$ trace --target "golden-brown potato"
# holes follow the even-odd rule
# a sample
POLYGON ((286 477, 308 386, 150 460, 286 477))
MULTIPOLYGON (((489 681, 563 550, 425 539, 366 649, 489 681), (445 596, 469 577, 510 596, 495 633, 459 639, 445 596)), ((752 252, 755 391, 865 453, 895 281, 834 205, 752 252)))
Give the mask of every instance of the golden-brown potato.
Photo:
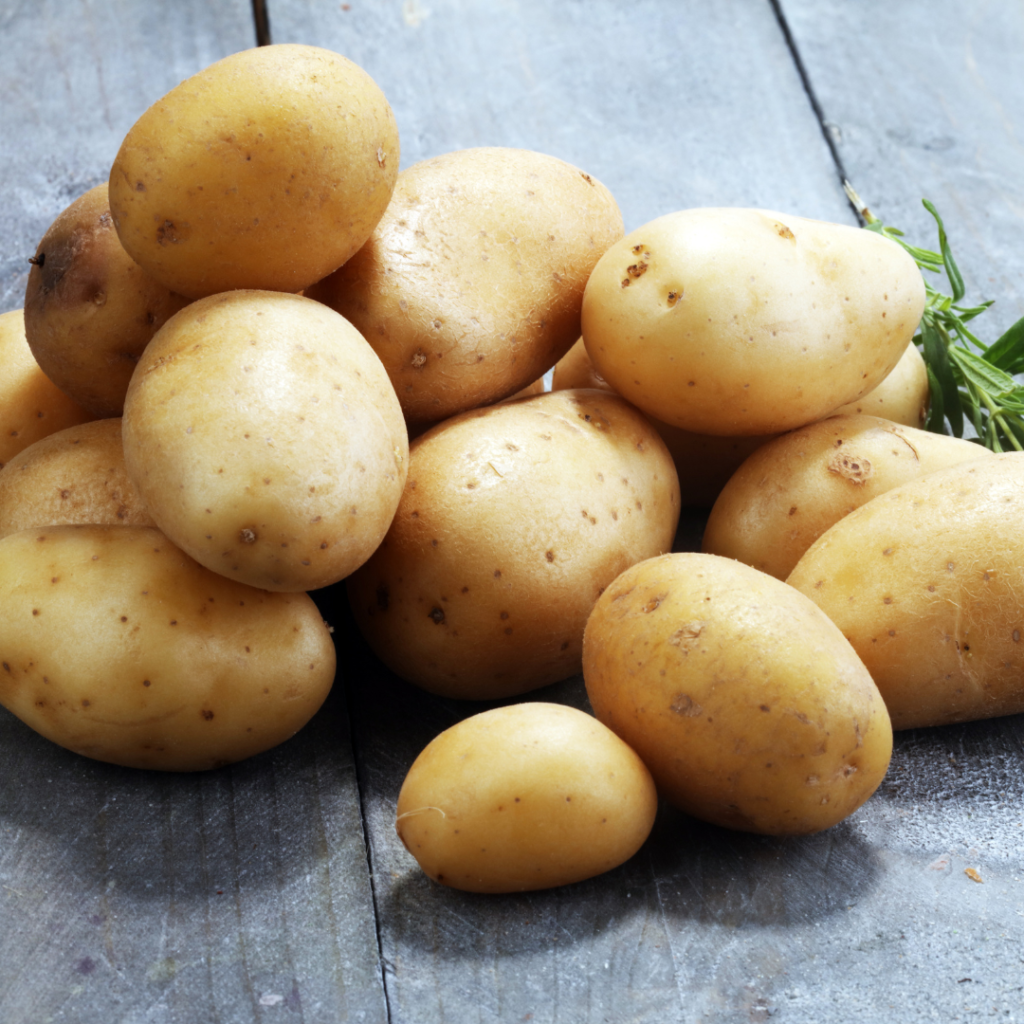
POLYGON ((670 455, 646 419, 620 397, 599 391, 563 391, 493 406, 457 416, 422 435, 410 448, 409 481, 390 530, 374 556, 348 580, 349 597, 358 626, 378 656, 399 675, 432 692, 463 699, 490 699, 519 694, 579 672, 583 629, 591 607, 602 590, 628 565, 671 548, 679 512, 678 487, 670 455))
POLYGON ((0 315, 0 468, 27 447, 45 436, 73 425, 90 421, 95 417, 63 392, 45 375, 33 356, 26 340, 23 310, 14 310, 0 315))
POLYGON ((621 214, 608 190, 591 176, 551 156, 517 149, 479 148, 446 154, 414 165, 400 174, 392 202, 367 244, 335 274, 306 293, 342 313, 365 335, 386 366, 409 422, 435 423, 459 412, 489 404, 513 394, 550 369, 578 337, 583 288, 600 255, 623 234, 621 214))
POLYGON ((837 521, 875 497, 916 477, 991 454, 974 442, 903 426, 871 415, 833 416, 772 440, 749 457, 726 484, 711 511, 703 537, 703 552, 734 558, 784 581, 810 545, 837 521))
POLYGON ((873 389, 894 368, 916 329, 926 300, 923 281, 914 260, 895 243, 873 232, 760 210, 698 208, 661 217, 616 243, 602 258, 587 284, 582 311, 583 337, 596 368, 619 393, 656 418, 694 432, 723 435, 760 435, 790 430, 816 420, 873 389))
POLYGON ((97 524, 155 526, 130 478, 124 464, 120 418, 111 418, 78 425, 48 436, 21 452, 0 471, 0 538, 22 530, 50 525, 97 524))
POLYGON ((194 298, 238 288, 300 291, 340 266, 366 241, 389 201, 399 166, 399 140, 392 111, 381 91, 366 72, 339 54, 312 46, 281 44, 234 53, 185 80, 148 109, 128 132, 110 174, 110 204, 118 234, 129 255, 171 290, 194 298))
POLYGON ((999 454, 932 473, 879 496, 834 525, 800 559, 787 582, 808 596, 833 619, 860 655, 883 695, 895 729, 921 727, 1024 712, 1024 530, 1024 453, 999 454))
POLYGON ((48 739, 84 756, 127 766, 178 771, 204 770, 237 761, 283 742, 305 724, 323 702, 334 677, 335 658, 331 635, 307 594, 271 594, 230 581, 197 565, 154 528, 107 526, 54 526, 17 533, 0 540, 0 703, 48 739))
POLYGON ((190 300, 174 293, 150 277, 125 252, 113 227, 105 184, 101 184, 80 197, 59 215, 38 245, 28 280, 24 309, 26 337, 35 358, 49 378, 84 407, 100 417, 120 417, 128 384, 142 351, 158 328, 190 300))
POLYGON ((434 739, 417 758, 407 774, 398 799, 396 827, 401 840, 429 877, 443 884, 472 892, 509 892, 541 889, 583 880, 619 866, 640 848, 653 826, 657 805, 655 785, 639 756, 594 717, 563 704, 525 703, 488 711, 463 720, 434 739))
POLYGON ((839 631, 813 603, 783 583, 738 562, 710 555, 682 553, 648 560, 627 570, 602 594, 587 623, 583 657, 585 684, 596 715, 640 754, 666 798, 688 814, 731 828, 770 834, 805 834, 827 828, 856 810, 882 782, 891 754, 892 734, 885 706, 865 667, 839 631))
POLYGON ((312 300, 282 293, 238 290, 196 301, 174 316, 153 339, 143 356, 126 398, 123 432, 126 467, 153 518, 170 539, 207 567, 250 585, 281 591, 312 590, 340 580, 368 558, 386 532, 401 496, 408 465, 407 434, 397 399, 379 359, 358 332, 335 312, 312 300))

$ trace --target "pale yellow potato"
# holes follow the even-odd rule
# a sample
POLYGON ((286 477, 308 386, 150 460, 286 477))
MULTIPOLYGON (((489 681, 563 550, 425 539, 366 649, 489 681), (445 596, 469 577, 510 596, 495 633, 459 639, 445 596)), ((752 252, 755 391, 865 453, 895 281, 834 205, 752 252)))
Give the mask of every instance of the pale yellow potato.
POLYGON ((654 782, 640 758, 606 727, 585 712, 561 705, 537 702, 499 708, 467 718, 436 737, 415 760, 404 781, 397 804, 396 832, 430 879, 461 890, 496 893, 535 890, 573 883, 607 871, 633 857, 650 833, 658 806, 654 782))
POLYGON ((127 473, 124 463, 120 418, 110 418, 74 426, 43 438, 20 453, 0 471, 0 538, 22 530, 51 525, 96 524, 151 526, 155 524, 127 473))
POLYGON ((59 389, 44 373, 34 358, 26 340, 23 309, 0 314, 0 469, 28 446, 50 434, 76 424, 87 422, 96 417, 59 389))
POLYGON ((603 252, 624 233, 621 215, 611 193, 592 176, 552 156, 510 148, 478 148, 453 152, 424 161, 401 172, 391 204, 367 243, 341 270, 306 293, 350 318, 382 358, 410 423, 432 423, 510 396, 550 369, 580 334, 580 308, 587 279, 603 252))
POLYGON ((843 405, 833 411, 831 415, 848 415, 863 414, 877 416, 910 427, 923 429, 930 404, 930 389, 925 362, 920 352, 914 344, 909 344, 893 370, 871 391, 856 400, 843 405))
POLYGON ((665 798, 686 813, 733 829, 769 834, 807 834, 827 828, 853 813, 875 790, 885 775, 892 749, 892 731, 882 698, 850 644, 814 603, 780 581, 732 560, 704 554, 678 553, 645 561, 624 572, 600 597, 587 624, 583 652, 584 679, 595 714, 640 755, 665 798))
POLYGON ((82 195, 58 216, 37 247, 27 284, 24 315, 27 341, 36 359, 48 377, 66 393, 97 416, 116 417, 122 414, 125 392, 140 355, 160 325, 190 301, 159 284, 126 254, 118 238, 110 212, 105 183, 82 195))
POLYGON ((143 114, 128 133, 113 164, 109 180, 111 210, 123 247, 147 272, 175 292, 196 298, 235 288, 300 291, 339 267, 364 243, 387 206, 398 173, 399 139, 393 114, 382 92, 366 72, 340 54, 312 46, 279 43, 231 54, 178 85, 143 114))
MULTIPOLYGON (((733 473, 752 452, 776 435, 726 437, 693 433, 648 416, 670 451, 679 476, 682 507, 710 507, 733 473)), ((552 381, 552 390, 594 387, 615 391, 595 369, 580 338, 555 366, 552 381)))
POLYGON ((179 771, 210 769, 238 761, 285 741, 304 725, 324 701, 334 678, 335 654, 329 632, 308 594, 271 594, 230 581, 196 564, 154 528, 103 525, 50 527, 20 532, 0 540, 0 703, 44 737, 86 757, 132 767, 179 771))
POLYGON ((337 313, 312 300, 282 293, 239 290, 198 300, 171 318, 147 347, 126 397, 123 431, 126 468, 154 520, 170 538, 203 565, 246 584, 277 591, 312 590, 341 580, 367 559, 384 536, 403 492, 408 464, 408 441, 400 408, 381 362, 359 333, 337 313))
POLYGON ((984 447, 970 441, 907 427, 873 415, 834 416, 778 437, 758 449, 738 469, 725 486, 711 510, 703 537, 702 551, 736 559, 784 581, 807 549, 834 523, 884 492, 930 472, 991 455, 984 447))
POLYGON ((437 694, 464 699, 494 699, 525 692, 578 673, 585 620, 601 591, 629 564, 671 549, 679 512, 678 486, 671 457, 647 420, 620 397, 595 390, 550 393, 463 414, 429 430, 411 445, 408 484, 388 534, 371 559, 347 580, 349 597, 358 626, 379 658, 401 677, 437 694))
POLYGON ((999 454, 933 473, 879 496, 833 526, 802 556, 787 582, 812 599, 835 622, 856 649, 881 691, 896 729, 916 728, 1024 712, 1024 470, 1024 453, 999 454))
POLYGON ((696 433, 723 435, 763 435, 800 427, 869 392, 893 369, 912 338, 925 303, 924 283, 913 259, 895 243, 875 233, 768 211, 737 209, 695 209, 663 216, 614 244, 602 258, 587 284, 582 311, 582 337, 598 372, 622 395, 656 418, 696 433))

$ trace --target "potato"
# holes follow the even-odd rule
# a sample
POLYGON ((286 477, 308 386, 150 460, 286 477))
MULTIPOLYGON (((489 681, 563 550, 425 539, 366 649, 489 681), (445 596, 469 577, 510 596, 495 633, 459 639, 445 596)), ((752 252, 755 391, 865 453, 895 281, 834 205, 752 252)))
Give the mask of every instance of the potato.
POLYGON ((250 585, 277 591, 312 590, 340 580, 368 558, 383 537, 397 507, 407 475, 408 441, 399 405, 380 361, 356 330, 340 316, 313 300, 281 293, 238 290, 197 301, 174 316, 155 337, 144 354, 126 397, 123 431, 126 468, 155 521, 171 540, 208 568, 250 585))
POLYGON ((405 779, 398 799, 396 827, 400 839, 431 879, 460 890, 495 893, 542 889, 582 880, 614 868, 631 857, 646 840, 654 821, 658 801, 652 777, 637 755, 601 723, 582 711, 556 704, 525 703, 488 711, 461 721, 434 739, 416 759, 405 779))
POLYGON ((833 524, 873 498, 918 476, 991 454, 974 442, 902 426, 871 415, 835 416, 776 438, 757 450, 740 467, 725 486, 712 509, 704 531, 703 551, 736 559, 784 581, 808 547, 833 524))
POLYGON ((892 731, 881 696, 850 644, 812 602, 783 583, 738 562, 710 555, 683 553, 647 560, 624 572, 600 597, 586 625, 583 662, 587 691, 596 715, 641 756, 666 799, 685 812, 726 827, 768 834, 806 834, 826 828, 848 816, 871 795, 883 779, 891 755, 892 731))
POLYGON ((875 388, 858 399, 833 410, 832 415, 847 415, 864 414, 877 416, 909 427, 923 429, 930 404, 930 389, 925 362, 920 352, 914 344, 909 344, 895 367, 875 388))
POLYGON ((387 206, 399 168, 399 141, 392 110, 375 82, 350 60, 328 50, 293 43, 255 48, 225 57, 178 85, 143 114, 128 133, 113 164, 109 182, 111 211, 123 246, 132 258, 171 290, 194 298, 237 288, 300 291, 336 269, 364 243, 387 206))
POLYGON ((678 485, 669 453, 646 419, 620 397, 597 391, 561 391, 465 413, 433 428, 413 442, 410 452, 409 481, 389 532, 371 559, 347 580, 349 597, 358 626, 380 659, 401 677, 437 694, 464 699, 495 699, 524 692, 578 673, 585 620, 600 592, 628 565, 671 548, 679 512, 678 485))
POLYGON ((286 740, 307 722, 324 700, 334 677, 335 655, 329 632, 308 595, 275 595, 230 581, 197 565, 154 528, 109 526, 55 526, 17 533, 0 540, 0 702, 38 733, 75 752, 102 761, 134 767, 180 771, 209 769, 240 760, 286 740))
POLYGON ((994 455, 927 475, 877 497, 833 526, 802 557, 787 580, 832 618, 860 655, 881 691, 896 729, 914 728, 1024 712, 1024 530, 1024 453, 994 455))
POLYGON ((551 156, 516 149, 480 148, 446 154, 414 165, 401 173, 390 207, 365 246, 335 274, 306 293, 348 317, 383 359, 408 421, 430 423, 508 397, 550 369, 579 335, 583 288, 600 255, 623 234, 622 217, 609 191, 591 176, 551 156))
POLYGON ((916 329, 925 301, 924 283, 913 259, 895 243, 873 232, 760 210, 698 209, 663 216, 614 244, 602 258, 587 284, 581 323, 586 347, 599 373, 622 395, 656 418, 694 432, 721 435, 756 435, 786 431, 814 421, 873 389, 894 368, 916 329))
POLYGON ((42 439, 20 453, 0 471, 0 538, 22 530, 51 525, 98 524, 149 526, 155 525, 130 479, 124 464, 120 417, 73 426, 42 439))
POLYGON ((159 327, 190 300, 171 292, 146 274, 125 252, 115 231, 109 208, 106 183, 85 193, 58 216, 39 243, 29 275, 25 301, 25 325, 27 341, 40 367, 64 392, 99 417, 120 417, 127 387, 141 353, 159 327))
POLYGON ((95 417, 59 389, 43 372, 34 358, 26 340, 23 310, 14 310, 0 315, 0 469, 20 452, 43 437, 73 425, 90 421, 95 417))

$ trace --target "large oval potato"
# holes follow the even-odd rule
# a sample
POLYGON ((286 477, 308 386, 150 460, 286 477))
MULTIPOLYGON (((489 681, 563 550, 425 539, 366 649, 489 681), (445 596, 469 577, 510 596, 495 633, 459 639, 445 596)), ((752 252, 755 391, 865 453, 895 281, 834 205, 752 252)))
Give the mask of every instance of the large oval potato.
POLYGON ((884 777, 892 751, 892 731, 882 698, 850 644, 814 603, 783 583, 738 562, 710 555, 682 553, 651 559, 626 570, 602 595, 587 622, 583 658, 585 685, 596 715, 640 755, 666 799, 687 813, 726 827, 768 834, 805 834, 827 828, 850 814, 872 794, 884 777))
POLYGON ((803 426, 870 391, 893 369, 912 338, 925 304, 925 286, 914 260, 895 243, 873 232, 766 211, 739 209, 693 209, 666 215, 632 233, 609 249, 593 272, 584 295, 582 322, 585 345, 597 369, 618 392, 654 417, 694 432, 723 435, 771 434, 803 426))
POLYGON ((671 549, 679 512, 678 484, 669 453, 647 420, 620 397, 599 391, 563 391, 502 404, 457 416, 422 435, 411 446, 408 484, 388 534, 370 560, 347 580, 349 597, 358 627, 382 661, 402 677, 434 693, 465 699, 492 699, 522 693, 579 672, 583 629, 594 600, 619 572, 636 561, 671 549))
POLYGON ((937 471, 881 495, 835 524, 800 559, 787 582, 808 596, 836 623, 864 661, 884 697, 895 729, 922 727, 1024 712, 1024 529, 1024 453, 1008 453, 937 471))
POLYGON ((170 538, 203 565, 239 581, 271 590, 309 591, 341 580, 369 557, 387 531, 406 480, 408 445, 404 419, 381 362, 359 333, 335 312, 311 300, 281 293, 238 290, 196 301, 170 319, 148 346, 127 394, 123 424, 125 464, 153 519, 170 538))
POLYGON ((740 466, 723 489, 711 511, 703 537, 703 552, 734 558, 784 581, 810 545, 837 521, 879 495, 910 480, 946 467, 985 457, 991 453, 974 442, 903 426, 872 415, 834 416, 776 438, 758 449, 740 466))
POLYGON ((410 423, 434 423, 462 411, 489 404, 513 394, 550 369, 579 335, 583 288, 600 255, 623 234, 622 217, 609 191, 593 177, 552 156, 504 147, 456 151, 414 165, 400 174, 391 204, 367 244, 335 274, 306 293, 331 306, 355 324, 382 358, 410 423))
POLYGON ((98 524, 155 526, 127 472, 124 463, 120 417, 77 425, 47 436, 20 453, 0 471, 0 538, 22 530, 51 525, 98 524))
POLYGON ((306 723, 323 702, 334 678, 335 658, 331 637, 312 600, 306 594, 275 595, 230 581, 196 564, 154 528, 109 526, 54 526, 17 533, 0 541, 0 702, 37 732, 74 752, 100 760, 133 767, 180 771, 206 770, 243 759, 284 741, 306 723))
POLYGON ((33 356, 26 338, 23 309, 0 314, 0 469, 20 452, 42 438, 59 430, 95 419, 94 415, 63 392, 47 377, 33 356))
POLYGON ((653 826, 657 805, 655 785, 641 759, 605 726, 583 711, 557 704, 525 703, 484 712, 462 721, 436 737, 415 760, 405 779, 398 799, 396 827, 400 839, 430 878, 451 887, 474 892, 508 892, 534 890, 580 881, 619 866, 640 848, 653 826))
POLYGON ((82 195, 58 216, 39 243, 29 275, 25 300, 25 329, 29 346, 43 371, 67 394, 99 417, 120 417, 128 384, 143 349, 165 321, 190 301, 153 280, 124 250, 116 233, 110 213, 107 184, 102 184, 82 195))
POLYGON ((313 46, 280 44, 233 53, 179 84, 144 113, 126 135, 112 167, 109 184, 110 205, 119 237, 129 255, 172 291, 195 298, 237 288, 300 291, 339 267, 364 243, 387 206, 399 169, 399 141, 394 116, 383 94, 367 73, 339 54, 313 46))

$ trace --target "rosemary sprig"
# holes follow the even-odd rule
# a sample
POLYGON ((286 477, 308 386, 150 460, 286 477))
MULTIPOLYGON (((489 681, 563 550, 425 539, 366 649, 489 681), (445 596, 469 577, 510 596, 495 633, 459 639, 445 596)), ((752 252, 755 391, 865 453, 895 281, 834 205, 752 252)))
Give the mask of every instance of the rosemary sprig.
POLYGON ((965 289, 962 276, 951 251, 943 222, 931 201, 921 200, 936 222, 939 239, 939 252, 919 248, 904 241, 902 231, 886 225, 869 210, 847 181, 843 188, 864 221, 864 227, 897 242, 912 256, 923 273, 945 274, 951 294, 940 292, 925 276, 926 306, 914 341, 922 351, 932 394, 927 429, 963 437, 965 420, 970 422, 978 436, 974 439, 996 452, 1024 449, 1024 385, 1015 380, 1013 375, 1024 373, 1024 316, 991 345, 984 344, 967 325, 992 305, 991 300, 974 305, 964 305, 965 289))

